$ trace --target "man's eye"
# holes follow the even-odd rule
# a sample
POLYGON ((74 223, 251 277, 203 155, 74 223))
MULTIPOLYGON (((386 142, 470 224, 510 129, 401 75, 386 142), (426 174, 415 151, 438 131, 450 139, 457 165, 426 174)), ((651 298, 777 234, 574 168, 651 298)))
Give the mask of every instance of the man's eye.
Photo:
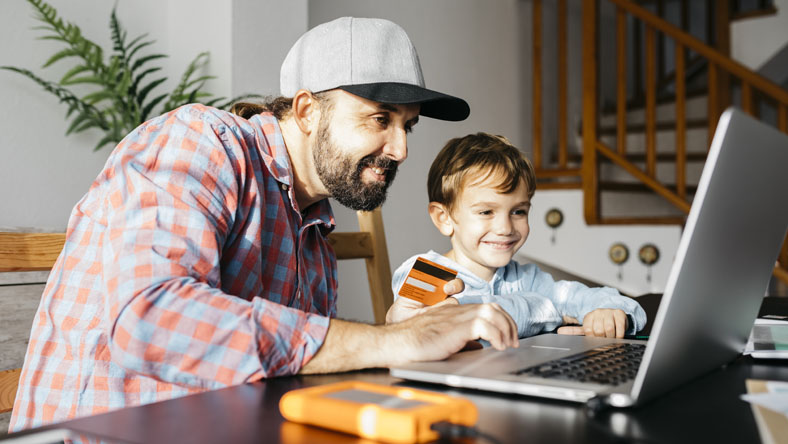
POLYGON ((376 116, 375 119, 376 121, 380 126, 385 128, 388 125, 389 121, 388 117, 382 116, 376 116))
POLYGON ((520 210, 514 210, 513 213, 515 215, 527 216, 528 214, 528 210, 522 209, 518 209, 520 210))

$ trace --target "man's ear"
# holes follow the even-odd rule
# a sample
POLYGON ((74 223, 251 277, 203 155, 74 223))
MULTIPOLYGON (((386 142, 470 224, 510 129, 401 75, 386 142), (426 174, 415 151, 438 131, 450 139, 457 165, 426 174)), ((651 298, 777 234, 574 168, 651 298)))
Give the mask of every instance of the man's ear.
POLYGON ((291 115, 294 121, 302 132, 307 136, 316 130, 320 115, 319 106, 318 101, 311 92, 303 89, 297 91, 293 98, 292 105, 291 115))
POLYGON ((430 202, 428 208, 429 214, 433 223, 442 234, 446 236, 452 236, 454 229, 450 214, 448 210, 444 205, 437 202, 430 202))

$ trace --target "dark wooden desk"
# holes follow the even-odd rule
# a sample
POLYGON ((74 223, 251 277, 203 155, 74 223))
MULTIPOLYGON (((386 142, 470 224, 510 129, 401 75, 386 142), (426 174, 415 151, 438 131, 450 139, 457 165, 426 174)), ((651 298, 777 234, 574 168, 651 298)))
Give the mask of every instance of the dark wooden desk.
MULTIPOLYGON (((479 429, 504 443, 562 443, 637 442, 654 443, 713 442, 752 443, 760 440, 750 405, 738 397, 746 392, 744 379, 751 378, 788 381, 788 363, 756 361, 743 357, 729 365, 638 408, 612 411, 593 418, 587 416, 583 406, 576 404, 410 383, 389 376, 386 369, 320 376, 299 376, 273 379, 74 420, 59 424, 72 430, 121 442, 142 443, 257 443, 261 442, 298 443, 369 443, 351 436, 285 422, 279 413, 278 402, 282 395, 292 389, 352 379, 388 384, 398 384, 441 391, 470 398, 479 409, 479 429)), ((647 310, 653 316, 655 304, 647 310)))

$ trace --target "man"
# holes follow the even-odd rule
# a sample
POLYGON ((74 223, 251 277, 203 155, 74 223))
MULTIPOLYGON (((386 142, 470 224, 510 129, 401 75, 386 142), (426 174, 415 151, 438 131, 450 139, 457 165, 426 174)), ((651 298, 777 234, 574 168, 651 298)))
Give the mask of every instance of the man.
POLYGON ((373 209, 384 201, 386 190, 407 153, 406 136, 421 115, 462 121, 470 111, 463 100, 425 89, 416 52, 403 30, 386 20, 342 18, 310 30, 293 46, 281 68, 281 98, 273 101, 267 112, 246 119, 202 105, 189 105, 143 124, 121 142, 92 186, 72 212, 63 251, 50 276, 34 324, 11 420, 12 431, 46 423, 277 375, 340 371, 443 358, 461 349, 468 341, 482 337, 500 349, 518 344, 512 319, 496 305, 444 305, 396 325, 376 326, 336 320, 336 260, 325 237, 334 227, 328 196, 353 209, 373 209))

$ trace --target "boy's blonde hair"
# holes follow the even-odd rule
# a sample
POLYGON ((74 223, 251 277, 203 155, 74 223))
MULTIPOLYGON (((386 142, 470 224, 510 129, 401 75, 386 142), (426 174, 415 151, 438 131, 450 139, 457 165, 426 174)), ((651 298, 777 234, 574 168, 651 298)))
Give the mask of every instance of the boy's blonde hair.
POLYGON ((481 132, 449 140, 439 153, 431 165, 428 175, 428 201, 442 204, 451 212, 463 187, 468 185, 468 181, 474 179, 473 183, 479 183, 491 178, 501 180, 496 188, 503 193, 509 193, 515 190, 521 182, 525 184, 530 199, 535 191, 536 183, 534 169, 529 161, 506 137, 481 132))

